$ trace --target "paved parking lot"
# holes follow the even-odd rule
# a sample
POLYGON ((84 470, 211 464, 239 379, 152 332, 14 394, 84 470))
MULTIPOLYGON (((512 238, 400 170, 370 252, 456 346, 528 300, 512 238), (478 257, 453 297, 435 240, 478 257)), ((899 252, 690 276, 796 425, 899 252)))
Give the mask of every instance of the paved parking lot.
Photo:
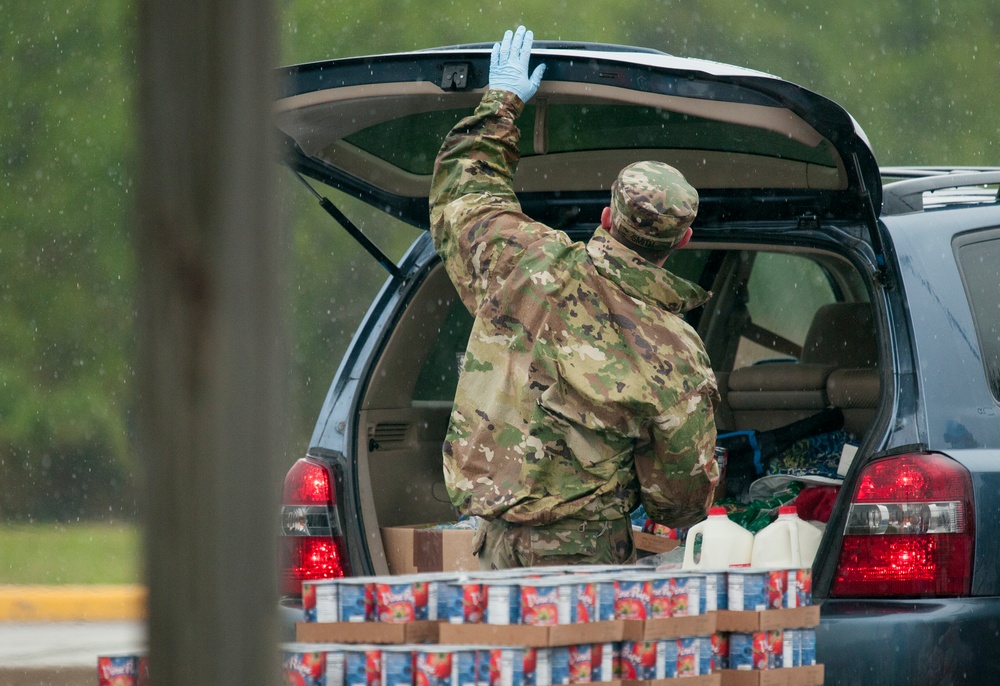
POLYGON ((143 652, 146 644, 146 630, 144 621, 132 620, 128 621, 85 622, 78 621, 58 622, 0 622, 0 683, 4 686, 92 686, 97 683, 97 659, 99 655, 143 652))
POLYGON ((145 588, 132 586, 0 586, 0 686, 92 686, 97 683, 97 659, 99 655, 143 652, 146 646, 145 607, 145 588))
POLYGON ((146 643, 145 623, 140 621, 109 621, 102 622, 0 622, 0 668, 19 667, 87 667, 92 669, 95 681, 98 655, 144 652, 146 643))

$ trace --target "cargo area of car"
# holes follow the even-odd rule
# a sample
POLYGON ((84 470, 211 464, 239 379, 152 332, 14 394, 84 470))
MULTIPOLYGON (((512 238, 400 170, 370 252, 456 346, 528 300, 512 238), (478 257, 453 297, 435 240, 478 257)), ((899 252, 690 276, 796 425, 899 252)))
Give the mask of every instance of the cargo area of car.
MULTIPOLYGON (((842 255, 816 250, 794 250, 779 246, 701 245, 675 260, 674 268, 687 278, 711 276, 712 301, 693 317, 713 361, 723 401, 715 413, 720 436, 749 430, 766 431, 818 416, 834 407, 841 411, 844 421, 836 426, 856 445, 865 436, 877 412, 880 393, 877 340, 865 282, 855 266, 842 255)), ((373 564, 377 573, 400 573, 413 569, 394 569, 387 561, 382 538, 386 528, 455 522, 458 516, 450 503, 443 479, 441 450, 471 322, 440 264, 420 284, 384 346, 370 379, 358 417, 357 469, 361 507, 373 564)))

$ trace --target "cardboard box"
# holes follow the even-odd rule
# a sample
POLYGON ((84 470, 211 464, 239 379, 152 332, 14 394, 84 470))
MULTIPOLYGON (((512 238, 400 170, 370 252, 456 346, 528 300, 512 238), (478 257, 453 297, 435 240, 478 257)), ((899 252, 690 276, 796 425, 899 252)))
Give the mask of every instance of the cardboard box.
POLYGON ((439 629, 439 641, 443 644, 542 647, 623 641, 625 620, 611 620, 599 622, 548 626, 506 625, 486 624, 452 624, 442 623, 439 629))
POLYGON ((440 624, 435 621, 415 621, 395 624, 372 622, 346 622, 330 623, 296 622, 296 641, 306 643, 394 644, 417 643, 438 643, 438 631, 440 624))
POLYGON ((548 626, 503 625, 483 624, 442 624, 439 630, 439 642, 446 644, 459 644, 543 647, 624 641, 642 641, 683 637, 708 636, 715 633, 716 618, 713 613, 699 616, 643 620, 616 620, 588 623, 548 626))
POLYGON ((820 610, 818 605, 797 608, 769 610, 761 611, 738 611, 722 610, 716 611, 716 630, 726 632, 747 632, 762 631, 791 628, 803 628, 819 626, 820 610))
POLYGON ((636 530, 633 534, 634 542, 637 549, 641 551, 654 553, 661 553, 666 552, 678 547, 680 545, 680 541, 636 530))
POLYGON ((382 540, 388 566, 391 574, 410 574, 420 572, 459 571, 479 571, 478 559, 472 555, 471 547, 476 531, 468 529, 435 529, 433 524, 381 528, 382 540))
POLYGON ((812 665, 810 666, 795 667, 761 670, 720 670, 721 686, 821 686, 824 682, 824 665, 812 665))
POLYGON ((698 616, 640 620, 624 620, 623 640, 640 641, 687 637, 708 636, 716 632, 716 617, 714 612, 698 616))
POLYGON ((665 679, 645 680, 618 680, 607 682, 591 682, 603 686, 720 686, 721 682, 720 672, 707 675, 681 677, 665 679))

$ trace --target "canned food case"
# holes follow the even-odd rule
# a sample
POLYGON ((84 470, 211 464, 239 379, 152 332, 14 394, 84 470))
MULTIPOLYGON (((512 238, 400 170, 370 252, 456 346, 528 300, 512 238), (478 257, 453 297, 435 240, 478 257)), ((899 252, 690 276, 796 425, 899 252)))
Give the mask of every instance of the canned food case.
POLYGON ((717 612, 696 616, 649 619, 641 621, 631 620, 624 620, 623 639, 636 641, 712 635, 717 629, 717 612))
POLYGON ((715 613, 716 630, 727 632, 747 632, 777 630, 781 629, 814 627, 819 625, 820 613, 820 606, 813 605, 804 607, 757 611, 746 611, 720 610, 715 613))
POLYGON ((738 670, 726 669, 712 675, 721 677, 721 686, 822 686, 824 682, 824 665, 818 665, 762 670, 738 670))
POLYGON ((296 641, 307 643, 389 644, 426 643, 439 643, 439 630, 445 625, 437 621, 412 621, 398 624, 373 622, 340 622, 330 623, 300 622, 296 623, 296 641))
POLYGON ((599 682, 599 686, 723 686, 720 673, 714 673, 708 675, 690 676, 650 680, 619 680, 608 682, 599 682))
POLYGON ((639 531, 633 531, 634 544, 639 551, 657 554, 667 552, 680 546, 681 541, 650 533, 639 531))
POLYGON ((539 647, 566 646, 580 644, 614 642, 623 640, 626 620, 610 620, 587 623, 543 626, 481 624, 463 625, 442 623, 439 627, 439 640, 444 643, 539 647))

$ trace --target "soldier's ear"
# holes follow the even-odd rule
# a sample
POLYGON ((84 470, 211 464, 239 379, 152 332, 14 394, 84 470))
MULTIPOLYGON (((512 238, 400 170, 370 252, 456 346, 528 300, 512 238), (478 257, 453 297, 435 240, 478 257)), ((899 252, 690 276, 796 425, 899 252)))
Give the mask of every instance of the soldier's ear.
POLYGON ((611 219, 611 209, 609 206, 602 209, 601 220, 601 226, 606 230, 610 230, 612 226, 611 219))
POLYGON ((685 246, 689 242, 691 238, 694 230, 690 227, 688 227, 683 237, 673 249, 674 250, 679 249, 685 246))

